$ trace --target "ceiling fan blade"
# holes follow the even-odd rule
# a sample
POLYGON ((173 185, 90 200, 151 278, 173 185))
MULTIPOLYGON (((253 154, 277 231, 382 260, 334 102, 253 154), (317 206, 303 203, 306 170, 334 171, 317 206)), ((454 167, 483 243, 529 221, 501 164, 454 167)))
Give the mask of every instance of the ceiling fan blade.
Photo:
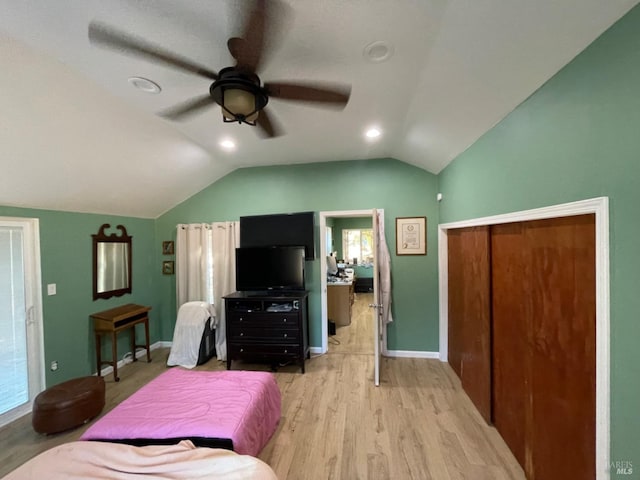
POLYGON ((256 72, 260 64, 263 54, 265 43, 265 36, 266 24, 269 12, 268 3, 266 0, 255 0, 243 29, 242 37, 234 37, 229 39, 227 43, 228 48, 232 56, 236 59, 237 67, 252 73, 256 72))
POLYGON ((311 102, 328 106, 333 106, 341 108, 345 107, 349 100, 352 87, 344 85, 335 85, 315 83, 298 83, 276 82, 265 82, 264 87, 270 97, 287 100, 311 102))
POLYGON ((180 120, 200 112, 203 109, 215 103, 214 99, 208 94, 207 95, 196 97, 162 111, 159 115, 172 120, 180 120))
POLYGON ((284 134, 277 121, 275 121, 267 111, 264 109, 259 112, 258 117, 256 121, 256 126, 259 127, 259 132, 262 137, 271 138, 280 136, 284 134))
POLYGON ((196 74, 203 77, 213 80, 218 79, 218 74, 211 70, 201 66, 183 57, 122 31, 98 22, 90 22, 88 33, 91 43, 99 45, 134 56, 143 58, 196 74))

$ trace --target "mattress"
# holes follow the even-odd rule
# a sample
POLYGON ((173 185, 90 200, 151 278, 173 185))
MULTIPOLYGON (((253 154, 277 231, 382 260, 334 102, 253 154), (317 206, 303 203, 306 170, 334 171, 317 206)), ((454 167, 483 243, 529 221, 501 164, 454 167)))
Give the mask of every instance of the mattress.
POLYGON ((226 450, 206 448, 196 448, 191 442, 183 441, 176 445, 166 446, 153 445, 144 447, 98 442, 73 442, 60 445, 38 455, 7 475, 3 480, 43 479, 52 480, 122 479, 143 478, 147 480, 169 479, 174 480, 192 480, 196 479, 219 480, 277 480, 275 473, 268 465, 258 459, 226 450))
POLYGON ((231 449, 237 453, 255 456, 261 451, 275 431, 281 415, 281 395, 274 376, 267 372, 233 371, 193 371, 175 367, 158 376, 89 427, 80 439, 125 443, 133 445, 173 444, 183 440, 190 440, 197 446, 204 446, 231 449))

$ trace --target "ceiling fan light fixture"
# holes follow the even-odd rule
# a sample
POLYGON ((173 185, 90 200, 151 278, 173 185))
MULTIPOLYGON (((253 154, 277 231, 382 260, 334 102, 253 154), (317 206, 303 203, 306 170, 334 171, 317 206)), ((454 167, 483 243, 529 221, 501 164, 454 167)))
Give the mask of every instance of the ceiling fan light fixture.
POLYGON ((267 95, 260 85, 260 81, 256 74, 247 73, 233 67, 229 67, 220 71, 218 79, 210 86, 210 93, 215 102, 219 104, 222 109, 224 122, 231 122, 246 123, 255 127, 259 112, 265 107, 268 101, 267 95))
POLYGON ((255 123, 259 113, 256 109, 256 98, 254 94, 245 90, 237 88, 229 88, 223 90, 223 100, 222 109, 224 118, 226 122, 233 122, 238 121, 238 117, 242 118, 244 123, 255 123))

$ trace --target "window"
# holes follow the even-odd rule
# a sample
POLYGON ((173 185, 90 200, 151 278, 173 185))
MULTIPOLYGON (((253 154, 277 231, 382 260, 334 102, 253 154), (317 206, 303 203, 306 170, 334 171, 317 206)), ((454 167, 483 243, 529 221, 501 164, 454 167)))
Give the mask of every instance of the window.
POLYGON ((343 258, 349 262, 353 261, 354 258, 357 259, 357 263, 367 263, 373 261, 373 229, 344 229, 342 232, 343 258))
POLYGON ((334 252, 333 247, 334 249, 333 242, 333 236, 332 227, 328 226, 326 228, 326 252, 329 253, 334 252))

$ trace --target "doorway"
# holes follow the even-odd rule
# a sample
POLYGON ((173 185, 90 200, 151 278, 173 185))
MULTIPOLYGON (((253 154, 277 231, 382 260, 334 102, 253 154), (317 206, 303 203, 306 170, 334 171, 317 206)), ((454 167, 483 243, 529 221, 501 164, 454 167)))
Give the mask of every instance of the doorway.
POLYGON ((386 345, 386 329, 382 328, 380 320, 377 282, 376 238, 378 229, 378 210, 357 210, 355 211, 342 211, 320 212, 320 233, 322 336, 321 354, 329 351, 330 326, 329 321, 331 316, 340 316, 335 325, 336 335, 332 335, 332 345, 337 351, 346 352, 345 345, 350 345, 360 352, 374 355, 374 384, 379 385, 380 358, 382 345, 386 345), (340 261, 340 275, 337 280, 328 273, 326 257, 333 253, 340 261), (356 282, 350 283, 347 277, 352 274, 356 282), (340 314, 336 315, 336 305, 338 305, 340 314))
POLYGON ((44 388, 43 347, 39 244, 38 219, 0 218, 0 389, 3 393, 0 403, 0 426, 5 425, 31 411, 33 398, 44 388))

